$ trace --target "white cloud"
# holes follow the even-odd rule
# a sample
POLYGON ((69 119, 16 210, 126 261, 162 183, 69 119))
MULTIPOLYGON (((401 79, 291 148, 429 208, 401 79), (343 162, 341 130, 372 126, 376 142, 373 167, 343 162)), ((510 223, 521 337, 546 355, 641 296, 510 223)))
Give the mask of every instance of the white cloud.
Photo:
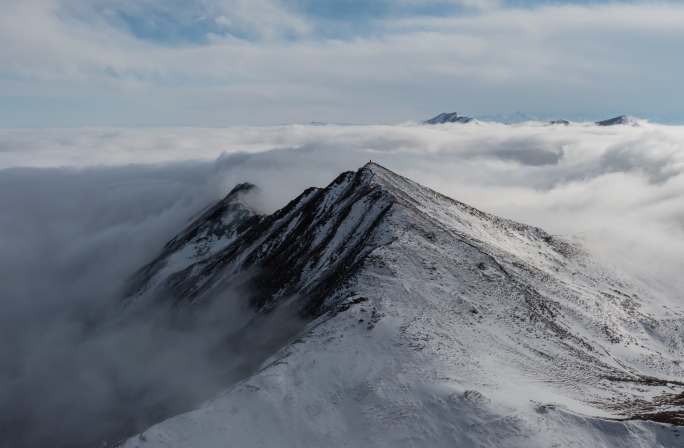
MULTIPOLYGON (((662 303, 680 301, 684 263, 684 127, 651 125, 618 127, 472 124, 447 126, 296 126, 208 129, 118 129, 0 130, 0 271, 5 275, 0 286, 0 371, 9 373, 13 388, 0 391, 0 409, 0 423, 22 433, 15 446, 36 446, 52 440, 84 441, 109 431, 107 422, 128 423, 116 417, 133 411, 140 429, 149 424, 148 406, 187 406, 210 395, 215 384, 205 374, 216 368, 202 353, 215 334, 201 332, 196 339, 170 328, 134 323, 120 331, 108 328, 94 336, 87 331, 91 323, 117 304, 124 278, 155 255, 163 243, 181 228, 193 213, 223 196, 236 182, 253 181, 265 191, 264 205, 273 211, 311 185, 325 186, 342 170, 356 169, 370 159, 476 207, 564 234, 580 234, 594 253, 663 294, 662 303), (30 412, 16 412, 26 401, 41 403, 30 412), (74 393, 83 393, 85 406, 71 407, 74 393), (24 424, 41 431, 20 431, 24 424)), ((222 329, 235 310, 224 310, 217 319, 222 329)))
MULTIPOLYGON (((680 23, 684 20, 684 6, 677 3, 611 3, 598 6, 550 6, 523 9, 495 8, 458 17, 393 19, 374 22, 372 33, 327 40, 315 35, 308 20, 271 2, 209 2, 219 23, 239 23, 261 32, 263 38, 249 41, 214 34, 204 45, 170 46, 139 39, 92 13, 85 19, 60 13, 58 0, 10 2, 0 20, 0 66, 5 79, 0 82, 7 95, 81 102, 66 114, 47 114, 53 124, 211 124, 257 124, 317 120, 360 122, 410 119, 452 108, 476 114, 523 109, 534 114, 583 115, 597 116, 612 113, 648 114, 667 118, 680 116, 677 106, 683 99, 677 75, 684 67, 675 55, 684 36, 680 23)), ((0 111, 6 122, 31 123, 30 115, 20 121, 9 102, 0 111)))
MULTIPOLYGON (((170 129, 10 130, 0 131, 0 167, 25 166, 48 167, 69 166, 88 167, 104 165, 123 166, 133 163, 156 164, 187 160, 215 161, 222 189, 226 190, 235 183, 248 180, 261 184, 270 195, 270 209, 280 206, 310 185, 323 185, 341 171, 356 168, 371 158, 453 197, 489 211, 544 227, 553 232, 596 236, 608 231, 612 237, 604 239, 605 245, 615 249, 647 228, 651 229, 647 241, 677 240, 672 236, 684 233, 684 127, 647 125, 639 127, 599 127, 591 125, 556 126, 483 124, 462 126, 293 126, 198 129, 188 128, 170 129)), ((684 267, 684 259, 674 255, 684 253, 684 246, 679 253, 673 248, 671 266, 677 269, 684 267)), ((660 252, 659 246, 645 244, 643 251, 653 258, 660 252)), ((220 189, 213 189, 213 199, 220 195, 220 189)), ((639 245, 629 244, 630 251, 639 245)))

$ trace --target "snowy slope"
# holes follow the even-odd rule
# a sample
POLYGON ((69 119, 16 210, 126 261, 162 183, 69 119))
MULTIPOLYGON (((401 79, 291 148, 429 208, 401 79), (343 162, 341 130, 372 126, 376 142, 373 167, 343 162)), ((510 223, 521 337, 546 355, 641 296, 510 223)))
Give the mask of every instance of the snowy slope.
POLYGON ((449 113, 441 113, 425 121, 424 120, 424 124, 429 124, 434 125, 434 124, 457 123, 466 124, 474 121, 475 120, 471 117, 460 115, 454 111, 449 113))
MULTIPOLYGON (((193 447, 444 446, 513 447, 682 446, 679 427, 655 422, 684 423, 684 311, 661 306, 644 285, 635 285, 596 264, 582 248, 535 228, 493 216, 436 193, 373 163, 355 172, 343 173, 326 189, 310 189, 272 216, 240 215, 237 220, 221 219, 228 231, 216 231, 218 248, 197 252, 205 240, 181 237, 135 277, 132 301, 145 302, 160 288, 173 291, 178 300, 200 301, 249 272, 253 307, 265 314, 285 304, 294 304, 309 322, 302 335, 272 355, 259 371, 197 410, 160 423, 126 442, 127 447, 193 447)), ((216 217, 202 216, 189 229, 216 223, 216 217)))
POLYGON ((226 197, 200 214, 188 227, 166 244, 158 257, 138 272, 130 281, 128 296, 140 295, 149 290, 153 290, 158 287, 160 283, 168 282, 176 273, 181 272, 195 264, 221 251, 236 241, 240 233, 240 229, 252 222, 255 218, 256 214, 246 200, 257 188, 253 184, 244 183, 234 187, 226 197))
POLYGON ((613 118, 600 121, 597 121, 595 124, 599 126, 614 126, 618 125, 639 126, 645 121, 634 117, 626 115, 622 115, 613 118))

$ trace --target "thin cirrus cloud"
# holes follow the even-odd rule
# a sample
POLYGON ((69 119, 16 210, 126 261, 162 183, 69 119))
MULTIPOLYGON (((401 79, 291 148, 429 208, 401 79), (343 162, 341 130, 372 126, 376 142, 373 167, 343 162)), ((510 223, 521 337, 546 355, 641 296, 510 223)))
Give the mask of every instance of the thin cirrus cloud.
POLYGON ((188 2, 85 0, 13 0, 5 4, 0 23, 0 122, 2 126, 183 125, 269 124, 317 121, 364 122, 397 122, 416 119, 447 109, 476 115, 520 110, 543 117, 594 118, 622 113, 645 116, 658 121, 677 121, 684 118, 676 105, 684 100, 675 75, 684 69, 677 55, 683 39, 684 6, 677 2, 552 2, 442 1, 312 2, 301 0, 195 0, 188 2))

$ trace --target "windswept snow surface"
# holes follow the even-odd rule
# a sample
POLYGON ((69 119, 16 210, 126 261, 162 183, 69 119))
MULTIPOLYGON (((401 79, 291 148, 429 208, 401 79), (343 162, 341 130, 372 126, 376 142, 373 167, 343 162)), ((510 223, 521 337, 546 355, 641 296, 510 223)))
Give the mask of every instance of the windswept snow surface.
MULTIPOLYGON (((171 418, 126 441, 124 447, 398 447, 681 447, 684 441, 678 426, 660 422, 681 423, 684 385, 684 310, 663 306, 649 290, 599 266, 581 247, 532 227, 490 215, 432 191, 371 162, 358 171, 341 174, 327 189, 311 189, 272 216, 256 216, 237 227, 234 240, 169 278, 197 300, 244 270, 273 272, 279 262, 284 272, 254 305, 264 313, 293 302, 309 320, 304 332, 267 360, 256 373, 194 411, 171 418)), ((133 299, 143 302, 164 279, 141 273, 133 299)), ((166 254, 145 269, 176 255, 166 254)))

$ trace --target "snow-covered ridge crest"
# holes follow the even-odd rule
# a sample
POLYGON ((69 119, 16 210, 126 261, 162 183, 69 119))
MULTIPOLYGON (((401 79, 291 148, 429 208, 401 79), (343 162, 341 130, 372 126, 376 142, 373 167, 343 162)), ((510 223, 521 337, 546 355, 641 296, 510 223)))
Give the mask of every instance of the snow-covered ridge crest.
POLYGON ((329 288, 340 285, 355 270, 366 255, 395 237, 397 225, 386 216, 393 207, 412 212, 412 218, 418 222, 426 218, 457 230, 471 240, 511 246, 525 241, 524 237, 500 239, 502 230, 513 235, 520 233, 555 241, 542 230, 490 215, 428 189, 371 161, 357 171, 341 173, 327 188, 310 188, 281 209, 269 216, 258 215, 243 198, 257 187, 250 184, 239 184, 221 201, 203 213, 178 235, 166 244, 160 256, 134 276, 130 296, 139 296, 162 283, 167 294, 169 285, 179 300, 194 300, 234 274, 258 267, 257 283, 272 285, 258 302, 271 302, 270 296, 310 293, 315 289, 320 289, 318 301, 330 293, 329 288))
MULTIPOLYGON (((684 311, 659 305, 656 295, 594 262, 588 252, 543 230, 491 215, 439 194, 372 162, 357 171, 343 173, 325 188, 311 188, 271 216, 251 215, 235 227, 235 239, 225 247, 154 283, 169 285, 179 301, 196 301, 250 271, 256 287, 252 303, 256 311, 266 314, 295 298, 301 315, 309 321, 300 338, 274 353, 258 372, 230 388, 221 397, 194 412, 166 421, 127 442, 126 446, 217 447, 229 440, 237 446, 445 446, 525 447, 570 446, 679 446, 678 430, 652 421, 684 425, 684 311)), ((153 288, 141 288, 136 300, 144 300, 153 288)))
POLYGON ((475 119, 471 117, 460 115, 456 112, 444 112, 446 113, 441 113, 429 119, 424 121, 424 124, 431 124, 429 125, 452 123, 458 123, 465 124, 470 123, 475 121, 475 119))
POLYGON ((191 222, 188 226, 166 244, 157 258, 136 273, 129 282, 128 298, 145 292, 156 287, 169 276, 186 268, 220 251, 234 242, 240 232, 240 228, 256 216, 256 212, 249 204, 247 198, 258 189, 255 185, 248 183, 242 183, 235 186, 222 200, 200 212, 191 222))
POLYGON ((635 117, 627 115, 621 115, 616 117, 596 122, 595 124, 599 126, 611 126, 624 125, 631 126, 635 127, 643 125, 646 121, 642 119, 635 117))
MULTIPOLYGON (((207 228, 228 230, 213 232, 230 235, 219 250, 213 250, 205 257, 193 258, 180 269, 163 278, 154 273, 167 274, 171 259, 178 253, 197 253, 198 239, 182 237, 187 231, 172 240, 158 258, 135 275, 131 296, 143 296, 151 290, 150 284, 163 285, 166 293, 170 290, 180 301, 193 301, 229 280, 231 276, 250 271, 256 276, 253 281, 261 291, 253 301, 259 306, 265 306, 275 301, 277 297, 305 294, 310 302, 302 306, 315 314, 332 287, 344 281, 366 255, 381 243, 382 236, 376 233, 375 229, 383 216, 393 204, 392 197, 377 184, 372 182, 367 169, 340 174, 326 189, 310 188, 280 210, 268 216, 243 213, 229 215, 212 213, 201 215, 188 229, 207 228)), ((226 209, 231 210, 237 206, 230 195, 222 202, 230 204, 226 209)))

